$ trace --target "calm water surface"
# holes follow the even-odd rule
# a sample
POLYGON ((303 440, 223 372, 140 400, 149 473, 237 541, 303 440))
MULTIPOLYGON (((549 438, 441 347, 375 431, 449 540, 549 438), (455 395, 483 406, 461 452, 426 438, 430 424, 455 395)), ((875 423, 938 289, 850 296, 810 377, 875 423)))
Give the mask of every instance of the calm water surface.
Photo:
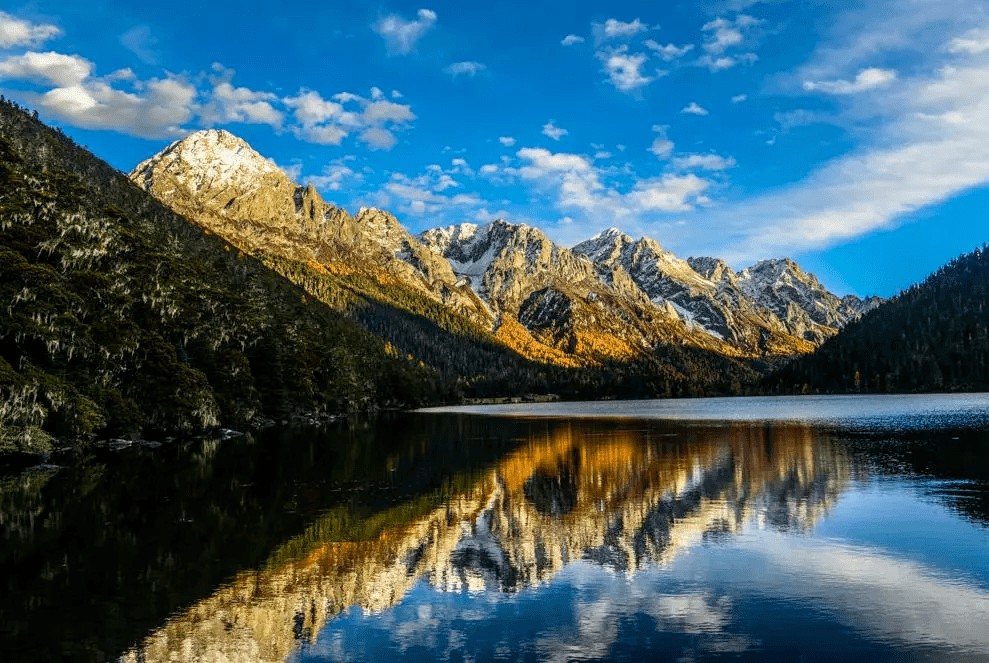
POLYGON ((105 448, 0 476, 0 654, 2 660, 240 661, 582 661, 586 660, 753 661, 989 661, 989 395, 724 399, 498 406, 410 414, 325 430, 301 429, 159 447, 105 448))

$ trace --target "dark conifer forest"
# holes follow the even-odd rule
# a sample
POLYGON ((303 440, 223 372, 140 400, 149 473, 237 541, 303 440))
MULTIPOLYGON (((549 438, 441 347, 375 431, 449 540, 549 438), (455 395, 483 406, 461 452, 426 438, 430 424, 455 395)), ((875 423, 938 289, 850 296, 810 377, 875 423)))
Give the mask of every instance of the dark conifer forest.
POLYGON ((40 453, 59 443, 76 443, 111 436, 167 437, 225 426, 244 428, 265 418, 279 419, 298 414, 333 414, 456 402, 464 398, 549 393, 568 398, 684 396, 736 393, 759 375, 749 364, 700 350, 668 345, 631 362, 568 368, 527 360, 464 320, 406 292, 376 292, 344 278, 313 274, 312 286, 336 291, 339 306, 328 305, 271 269, 275 257, 246 254, 167 209, 121 173, 13 103, 0 102, 0 303, 0 450, 40 453))
POLYGON ((764 380, 763 385, 767 390, 778 393, 822 392, 827 393, 949 391, 989 391, 989 251, 985 246, 954 259, 921 282, 844 328, 842 332, 822 345, 815 353, 794 360, 764 380))

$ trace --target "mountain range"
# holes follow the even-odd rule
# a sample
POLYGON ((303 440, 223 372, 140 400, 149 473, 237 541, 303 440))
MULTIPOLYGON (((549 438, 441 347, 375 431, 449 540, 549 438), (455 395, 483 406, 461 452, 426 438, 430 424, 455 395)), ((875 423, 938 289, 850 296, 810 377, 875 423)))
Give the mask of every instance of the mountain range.
POLYGON ((635 239, 613 228, 569 248, 555 243, 537 228, 500 220, 481 225, 466 223, 412 234, 389 212, 365 207, 354 215, 325 201, 312 186, 299 186, 242 140, 224 131, 206 130, 175 142, 125 175, 10 101, 0 103, 0 247, 0 318, 0 451, 45 452, 57 442, 82 443, 109 436, 169 437, 224 426, 245 427, 266 421, 497 397, 638 398, 764 393, 989 389, 989 326, 986 321, 989 261, 985 247, 958 259, 891 300, 838 298, 790 259, 765 260, 737 272, 717 257, 679 258, 650 238, 635 239))
POLYGON ((296 184, 243 140, 223 130, 205 130, 177 141, 136 167, 129 178, 175 211, 246 251, 272 255, 334 275, 359 274, 413 291, 449 309, 527 358, 573 366, 646 355, 661 344, 680 344, 738 358, 783 357, 811 351, 845 325, 881 303, 879 298, 836 297, 790 259, 766 260, 736 273, 722 260, 707 257, 682 260, 646 236, 636 240, 614 227, 569 249, 556 244, 537 228, 499 220, 483 225, 465 223, 411 235, 391 213, 364 207, 355 216, 326 202, 313 187, 296 184))

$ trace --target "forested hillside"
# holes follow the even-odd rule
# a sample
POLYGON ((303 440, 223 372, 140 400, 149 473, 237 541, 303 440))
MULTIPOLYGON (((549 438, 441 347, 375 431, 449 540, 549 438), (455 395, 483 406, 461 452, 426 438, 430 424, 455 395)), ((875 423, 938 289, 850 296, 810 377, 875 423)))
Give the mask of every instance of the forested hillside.
POLYGON ((626 364, 602 358, 596 365, 574 368, 525 359, 466 318, 412 292, 352 274, 336 275, 302 264, 278 267, 304 271, 289 281, 272 270, 280 259, 260 251, 250 255, 172 212, 103 161, 9 102, 0 103, 0 302, 0 430, 0 450, 45 451, 54 442, 133 434, 162 437, 222 426, 242 427, 261 417, 280 418, 300 412, 342 412, 459 401, 462 397, 554 393, 570 398, 675 396, 734 393, 759 375, 746 363, 701 350, 670 345, 626 364))
POLYGON ((923 281, 848 326, 838 335, 821 346, 816 353, 796 359, 763 382, 767 389, 786 393, 806 391, 837 392, 897 392, 949 390, 989 390, 989 249, 985 246, 953 260, 923 281))
POLYGON ((54 437, 69 439, 95 434, 179 434, 220 425, 244 426, 259 416, 280 417, 303 411, 343 412, 386 405, 409 406, 450 397, 439 392, 439 374, 388 351, 386 343, 340 313, 312 300, 304 291, 221 240, 206 235, 147 195, 114 169, 7 102, 0 105, 0 302, 0 449, 44 450, 54 437))

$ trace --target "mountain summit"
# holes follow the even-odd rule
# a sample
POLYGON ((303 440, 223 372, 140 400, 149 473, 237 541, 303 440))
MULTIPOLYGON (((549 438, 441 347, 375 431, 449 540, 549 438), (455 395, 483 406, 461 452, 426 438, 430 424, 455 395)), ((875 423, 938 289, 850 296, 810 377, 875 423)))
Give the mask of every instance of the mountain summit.
MULTIPOLYGON (((718 258, 681 259, 647 236, 637 240, 613 227, 569 249, 553 242, 538 228, 499 220, 483 225, 465 223, 411 235, 391 213, 364 207, 354 216, 324 201, 312 185, 300 186, 239 138, 225 131, 209 130, 192 134, 138 165, 129 177, 176 211, 241 248, 334 276, 361 275, 380 285, 354 285, 362 294, 381 299, 380 287, 394 288, 384 299, 419 315, 423 305, 410 305, 398 291, 411 291, 441 307, 425 315, 434 320, 444 310, 466 318, 479 334, 488 334, 529 358, 569 365, 647 355, 661 345, 688 346, 737 357, 783 356, 810 351, 871 304, 838 299, 789 259, 761 262, 737 274, 718 258)), ((312 277, 292 277, 299 270, 286 264, 278 270, 312 291, 312 277)))

